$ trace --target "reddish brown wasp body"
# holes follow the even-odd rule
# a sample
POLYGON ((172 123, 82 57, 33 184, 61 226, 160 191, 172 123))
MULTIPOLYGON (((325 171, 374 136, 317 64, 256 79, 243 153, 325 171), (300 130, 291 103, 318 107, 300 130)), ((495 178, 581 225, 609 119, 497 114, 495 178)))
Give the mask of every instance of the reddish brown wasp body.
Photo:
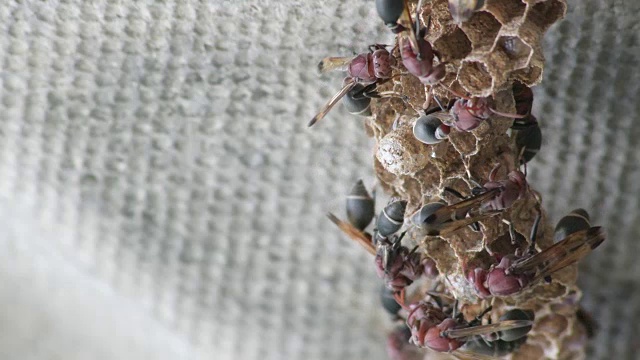
MULTIPOLYGON (((387 26, 395 33, 403 32, 408 36, 399 38, 400 48, 400 52, 403 64, 409 73, 419 78, 423 84, 431 85, 435 84, 444 78, 445 74, 445 65, 442 63, 436 66, 432 66, 435 54, 431 44, 423 38, 426 33, 426 29, 419 30, 419 26, 418 13, 416 16, 415 29, 412 27, 413 23, 409 11, 407 1, 402 0, 377 0, 376 5, 379 14, 387 26)), ((422 1, 421 0, 416 9, 420 10, 422 1)))
POLYGON ((336 94, 329 101, 313 119, 309 122, 308 126, 312 126, 329 112, 337 102, 358 84, 370 84, 391 78, 392 70, 396 63, 395 58, 386 50, 385 45, 371 45, 368 53, 358 55, 353 58, 337 57, 328 57, 324 59, 319 63, 318 68, 320 72, 325 72, 330 70, 347 68, 347 78, 345 79, 343 88, 336 94))
POLYGON ((393 239, 382 239, 378 245, 375 259, 376 267, 376 271, 379 277, 384 280, 386 287, 394 291, 400 291, 411 284, 423 275, 433 279, 438 275, 438 271, 434 261, 430 258, 424 256, 417 252, 418 246, 411 250, 404 246, 400 245, 403 234, 393 239))
POLYGON ((481 122, 489 118, 491 114, 487 99, 485 98, 473 98, 469 100, 465 99, 460 99, 455 102, 451 111, 454 121, 454 126, 461 131, 470 131, 478 127, 481 122))
POLYGON ((513 262, 513 256, 504 256, 497 266, 491 268, 487 271, 483 269, 475 269, 469 275, 469 281, 473 283, 477 293, 482 298, 486 298, 490 296, 507 296, 518 292, 529 284, 534 277, 530 274, 514 275, 510 273, 510 267, 513 262))
POLYGON ((524 174, 517 169, 509 173, 507 179, 496 181, 496 174, 500 166, 496 166, 489 175, 489 180, 484 186, 473 189, 473 196, 456 203, 450 205, 440 202, 428 203, 411 216, 411 222, 417 227, 426 231, 426 235, 433 236, 445 236, 466 226, 471 225, 489 216, 497 215, 501 211, 512 206, 514 202, 524 196, 529 189, 524 174))
POLYGON ((379 246, 375 259, 376 265, 376 270, 379 277, 383 279, 387 288, 396 291, 400 291, 411 284, 423 275, 429 278, 434 278, 438 276, 438 271, 433 260, 423 256, 416 252, 417 248, 410 251, 407 247, 401 246, 397 249, 383 250, 383 246, 379 246), (386 255, 385 251, 390 251, 386 255))
POLYGON ((460 348, 464 343, 464 341, 441 335, 449 330, 456 328, 459 324, 454 320, 450 318, 447 318, 439 324, 429 329, 425 335, 424 340, 425 345, 433 350, 440 352, 449 352, 460 348))
POLYGON ((387 336, 386 349, 390 360, 419 360, 423 359, 424 355, 419 349, 409 343, 411 336, 411 332, 404 324, 397 327, 387 336))
POLYGON ((470 322, 465 321, 460 315, 455 315, 455 304, 453 309, 444 309, 422 300, 419 304, 413 304, 408 307, 409 313, 407 320, 407 325, 411 330, 411 342, 420 347, 426 347, 439 352, 450 352, 460 348, 470 339, 480 336, 492 339, 498 334, 516 329, 531 327, 532 323, 531 319, 523 320, 506 320, 493 324, 481 325, 481 318, 492 309, 487 309, 474 320, 470 322))
POLYGON ((407 320, 407 325, 411 331, 411 342, 420 347, 425 347, 426 343, 425 339, 429 330, 444 321, 447 317, 445 313, 440 309, 427 302, 423 301, 417 304, 411 304, 408 308, 410 311, 407 320))
POLYGON ((374 45, 369 53, 358 55, 350 61, 347 72, 348 76, 353 79, 354 82, 365 83, 372 83, 380 79, 387 79, 391 77, 392 67, 395 63, 395 59, 390 54, 382 45, 374 45))
POLYGON ((422 35, 417 38, 420 54, 420 58, 414 53, 410 43, 400 40, 400 51, 403 64, 409 73, 419 78, 422 83, 428 85, 432 85, 437 83, 445 77, 446 73, 445 64, 441 63, 436 66, 432 65, 435 55, 430 43, 424 39, 422 35))
MULTIPOLYGON (((488 119, 493 114, 515 119, 531 118, 531 115, 513 114, 499 112, 491 107, 492 103, 491 98, 468 98, 450 89, 447 89, 459 98, 446 107, 450 112, 435 113, 431 115, 432 123, 441 122, 436 126, 432 125, 430 132, 440 134, 437 142, 433 135, 428 137, 415 135, 419 140, 428 144, 436 143, 449 134, 451 126, 455 128, 459 131, 469 132, 477 128, 484 121, 488 119)), ((534 119, 527 121, 520 121, 514 124, 514 128, 520 129, 534 125, 534 119)), ((527 105, 521 105, 522 108, 527 105)))
POLYGON ((376 267, 376 271, 379 277, 383 279, 387 287, 395 291, 400 291, 412 283, 423 274, 424 268, 421 255, 416 252, 417 248, 410 250, 406 247, 400 244, 403 235, 389 239, 383 239, 378 245, 375 259, 376 267))
POLYGON ((512 114, 499 112, 491 107, 491 98, 467 98, 459 95, 461 98, 456 101, 451 109, 451 113, 453 120, 452 126, 456 127, 459 131, 470 131, 478 127, 483 121, 488 119, 493 114, 516 119, 525 117, 524 115, 516 114, 512 114))
POLYGON ((523 197, 526 193, 528 189, 525 174, 518 170, 511 171, 508 175, 507 179, 496 181, 495 179, 499 166, 496 166, 491 172, 489 176, 489 182, 484 184, 483 189, 486 191, 497 189, 499 190, 498 194, 482 204, 481 210, 492 210, 496 211, 509 208, 515 201, 523 197))
POLYGON ((468 273, 468 279, 474 286, 479 297, 498 296, 506 296, 514 294, 531 284, 541 279, 546 279, 555 272, 575 263, 601 244, 605 239, 604 232, 601 227, 590 227, 592 228, 571 233, 561 241, 538 253, 530 253, 520 257, 513 255, 503 257, 497 266, 492 266, 489 270, 475 269, 468 273))
POLYGON ((376 44, 369 47, 369 52, 357 55, 353 58, 347 57, 329 57, 325 58, 319 63, 318 68, 321 73, 327 72, 333 70, 346 68, 347 74, 347 78, 359 83, 372 83, 378 80, 382 80, 390 78, 392 69, 396 64, 395 59, 386 49, 385 45, 376 44))
POLYGON ((359 243, 370 253, 375 256, 376 270, 379 277, 383 279, 386 286, 390 289, 396 291, 400 291, 412 283, 426 272, 427 276, 437 276, 437 269, 432 259, 423 256, 417 252, 417 247, 411 250, 400 244, 404 233, 399 236, 392 236, 388 238, 380 238, 377 246, 374 246, 371 236, 359 230, 352 225, 339 219, 330 213, 328 217, 333 222, 349 237, 359 243))
MULTIPOLYGON (((413 52, 420 60, 421 55, 416 34, 419 23, 418 22, 418 14, 416 14, 416 29, 414 30, 411 16, 407 0, 376 0, 376 8, 379 15, 389 29, 395 34, 404 33, 408 39, 413 52)), ((422 0, 420 0, 416 8, 419 11, 422 7, 422 0)))

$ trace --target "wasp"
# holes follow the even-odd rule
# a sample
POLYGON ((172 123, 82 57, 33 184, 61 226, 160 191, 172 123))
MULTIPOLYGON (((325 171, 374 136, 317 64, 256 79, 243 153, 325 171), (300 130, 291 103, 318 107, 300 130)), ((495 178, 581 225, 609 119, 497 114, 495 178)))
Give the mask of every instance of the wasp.
MULTIPOLYGON (((540 252, 535 252, 535 237, 540 215, 537 216, 532 232, 530 250, 524 255, 508 255, 503 257, 497 265, 493 265, 487 270, 480 268, 475 269, 468 273, 468 279, 474 286, 478 295, 483 298, 491 296, 508 296, 516 293, 539 280, 544 279, 549 282, 552 274, 573 264, 586 256, 605 241, 606 237, 603 229, 598 226, 585 228, 583 227, 579 230, 572 229, 564 238, 553 245, 540 252)), ((561 226, 559 231, 565 231, 567 226, 561 226)))
MULTIPOLYGON (((307 126, 312 126, 318 121, 322 119, 335 105, 338 101, 355 88, 358 84, 365 85, 375 84, 377 82, 390 79, 392 75, 392 70, 397 62, 384 45, 376 44, 369 47, 369 52, 356 55, 355 57, 326 57, 318 64, 318 70, 322 73, 334 70, 346 70, 347 76, 344 81, 342 89, 329 100, 319 113, 315 115, 307 126)), ((352 97, 358 97, 358 94, 352 94, 352 97)))
POLYGON ((443 202, 434 202, 428 203, 411 216, 412 223, 419 228, 425 231, 427 236, 446 236, 466 226, 472 225, 477 222, 491 216, 498 214, 500 209, 495 210, 491 209, 480 212, 479 209, 489 202, 502 195, 503 189, 498 187, 487 189, 483 192, 453 204, 448 205, 443 202))
POLYGON ((411 15, 407 0, 376 0, 376 9, 380 17, 388 28, 395 34, 405 34, 408 38, 411 49, 414 55, 420 59, 423 55, 420 48, 419 39, 417 36, 419 28, 419 20, 417 12, 422 8, 422 0, 420 0, 416 8, 416 15, 415 28, 411 16, 411 15))
POLYGON ((417 279, 424 274, 430 277, 438 276, 437 269, 432 259, 417 252, 418 248, 417 246, 410 250, 401 244, 402 239, 406 233, 383 238, 379 238, 377 244, 374 245, 372 236, 358 229, 351 224, 341 220, 329 212, 328 218, 335 224, 350 238, 357 242, 375 257, 376 271, 379 277, 383 279, 387 287, 397 293, 411 284, 417 279))
POLYGON ((489 307, 471 322, 467 322, 460 314, 456 314, 457 304, 454 304, 451 310, 424 300, 416 304, 412 304, 406 307, 400 298, 399 303, 408 309, 407 325, 411 331, 411 342, 420 347, 426 347, 439 352, 452 352, 462 347, 468 341, 478 337, 486 338, 488 342, 502 339, 510 341, 520 338, 528 333, 533 324, 533 316, 524 319, 512 317, 493 324, 481 325, 483 316, 493 309, 489 307))

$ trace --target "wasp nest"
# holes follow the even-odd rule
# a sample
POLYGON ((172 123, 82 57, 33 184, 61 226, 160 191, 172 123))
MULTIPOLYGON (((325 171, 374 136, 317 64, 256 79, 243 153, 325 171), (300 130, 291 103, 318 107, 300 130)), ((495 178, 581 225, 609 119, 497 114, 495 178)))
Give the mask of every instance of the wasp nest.
MULTIPOLYGON (((453 97, 449 89, 477 97, 492 97, 494 110, 504 113, 517 113, 513 84, 536 85, 541 81, 544 63, 540 42, 545 31, 565 14, 567 4, 561 0, 489 0, 464 23, 454 23, 446 0, 432 0, 418 10, 424 24, 429 24, 426 39, 431 43, 440 62, 446 63, 447 74, 441 82, 445 87, 424 85, 414 76, 399 76, 390 84, 381 86, 381 90, 388 90, 405 95, 402 99, 383 100, 373 104, 373 116, 367 120, 367 130, 376 140, 374 167, 378 178, 384 189, 408 201, 406 214, 414 214, 423 204, 442 199, 450 204, 460 200, 446 194, 445 187, 469 197, 473 188, 486 181, 492 170, 498 168, 496 178, 503 179, 518 165, 519 149, 508 133, 514 119, 495 115, 471 131, 451 131, 446 141, 431 145, 418 141, 412 131, 417 118, 415 110, 424 108, 425 101, 432 93, 443 102, 453 97)), ((489 255, 490 251, 509 253, 526 250, 530 243, 529 235, 535 218, 540 212, 542 219, 536 245, 541 250, 553 245, 553 227, 539 207, 540 197, 531 190, 499 214, 479 221, 481 230, 477 233, 466 227, 446 236, 427 236, 417 228, 409 230, 410 236, 435 263, 447 292, 460 301, 468 304, 466 318, 472 319, 491 303, 480 299, 467 277, 468 268, 488 267, 496 260, 489 255), (518 236, 525 239, 521 243, 513 244, 507 223, 512 224, 518 236)), ((581 294, 575 283, 578 268, 573 264, 554 274, 550 282, 540 282, 510 296, 493 298, 492 322, 498 321, 498 316, 513 308, 526 308, 535 312, 535 322, 525 344, 503 358, 524 359, 566 359, 583 358, 586 341, 586 327, 577 320, 578 304, 581 294)), ((426 350, 435 358, 454 358, 449 355, 426 350)))
MULTIPOLYGON (((363 103, 351 112, 372 111, 365 123, 368 134, 376 140, 374 167, 380 186, 397 197, 380 213, 372 236, 363 232, 373 217, 374 203, 361 183, 350 196, 347 209, 352 227, 331 214, 331 218, 342 230, 376 256, 376 270, 403 310, 385 308, 407 324, 390 335, 388 346, 391 357, 399 359, 408 338, 434 358, 459 358, 466 351, 516 359, 583 359, 589 324, 578 304, 582 294, 576 285, 577 261, 605 240, 601 227, 591 227, 586 211, 578 209, 560 221, 554 230, 554 222, 547 219, 542 198, 526 180, 520 166, 530 160, 541 145, 540 127, 531 112, 533 97, 530 87, 540 82, 544 64, 540 41, 545 31, 566 13, 565 0, 441 0, 421 1, 422 8, 406 9, 403 1, 377 0, 378 12, 388 27, 398 34, 398 42, 390 52, 379 44, 350 60, 343 94, 348 104, 363 103), (414 30, 409 13, 415 13, 427 31, 414 30), (409 241, 422 252, 410 251, 409 241), (371 103, 369 96, 383 98, 371 103), (404 227, 403 236, 394 234, 404 227)), ((324 59, 320 68, 333 68, 337 58, 324 59)), ((332 107, 331 101, 309 124, 313 124, 332 107)))

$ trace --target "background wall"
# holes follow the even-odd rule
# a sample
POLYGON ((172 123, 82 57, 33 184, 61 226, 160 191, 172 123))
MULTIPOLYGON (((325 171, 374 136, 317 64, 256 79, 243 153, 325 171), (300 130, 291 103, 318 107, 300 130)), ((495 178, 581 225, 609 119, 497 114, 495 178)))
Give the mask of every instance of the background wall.
MULTIPOLYGON (((292 1, 59 1, 3 1, 0 8, 0 253, 0 357, 12 359, 386 359, 383 345, 387 321, 377 302, 378 283, 368 254, 344 239, 324 216, 328 210, 342 212, 344 195, 358 177, 373 183, 371 144, 362 131, 362 123, 339 107, 311 131, 305 124, 341 84, 341 74, 318 77, 315 64, 324 56, 360 53, 370 44, 391 39, 377 18, 372 0, 292 1)), ((595 222, 607 228, 609 240, 585 261, 580 281, 586 293, 584 304, 602 326, 592 346, 592 358, 630 358, 639 350, 640 263, 636 262, 639 246, 640 129, 633 124, 640 112, 638 59, 640 55, 638 15, 640 6, 636 0, 570 1, 568 18, 550 30, 545 43, 547 62, 544 83, 537 88, 534 112, 542 124, 544 147, 529 169, 529 180, 544 196, 545 205, 555 220, 579 205, 589 210, 595 222)))

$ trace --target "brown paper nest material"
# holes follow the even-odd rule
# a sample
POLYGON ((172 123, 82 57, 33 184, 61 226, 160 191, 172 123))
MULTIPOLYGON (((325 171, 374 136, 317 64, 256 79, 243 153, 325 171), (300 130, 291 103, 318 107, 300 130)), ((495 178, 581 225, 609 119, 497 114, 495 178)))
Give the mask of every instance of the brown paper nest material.
MULTIPOLYGON (((484 184, 492 168, 500 164, 498 179, 505 178, 509 170, 517 167, 514 143, 508 132, 513 120, 495 115, 470 132, 461 132, 453 129, 447 140, 435 145, 426 145, 415 139, 411 128, 418 115, 415 111, 423 108, 427 93, 431 92, 443 100, 451 98, 451 93, 441 86, 425 87, 413 76, 397 76, 394 81, 380 86, 381 90, 392 90, 408 97, 408 101, 400 99, 385 99, 372 104, 373 116, 367 120, 367 131, 376 141, 374 166, 378 179, 385 190, 408 201, 406 216, 418 210, 424 203, 435 200, 455 202, 443 193, 444 186, 452 187, 464 195, 469 195, 473 184, 470 179, 484 184)), ((439 60, 447 63, 447 75, 442 83, 454 90, 478 97, 493 97, 495 110, 508 113, 515 113, 512 85, 515 80, 532 87, 541 81, 544 63, 540 42, 545 31, 566 13, 566 3, 561 0, 534 1, 490 0, 466 22, 458 25, 453 22, 445 0, 434 0, 426 3, 419 12, 423 23, 430 23, 427 38, 439 55, 439 60)), ((492 321, 497 321, 499 315, 514 307, 535 310, 536 320, 526 344, 506 358, 528 359, 583 358, 586 341, 585 329, 577 320, 576 313, 581 293, 575 284, 578 268, 573 265, 554 275, 551 283, 538 283, 513 296, 493 299, 492 321)), ((529 233, 537 212, 533 210, 536 201, 533 190, 500 215, 482 221, 480 234, 465 228, 447 237, 428 237, 413 228, 409 235, 428 256, 434 259, 441 274, 439 279, 454 296, 472 307, 482 303, 465 277, 464 269, 471 265, 488 267, 492 262, 484 248, 502 246, 509 234, 503 219, 513 223, 517 232, 529 240, 529 233)), ((552 244, 554 222, 548 221, 544 213, 537 243, 541 250, 552 244)), ((451 355, 428 352, 434 358, 451 358, 451 355)))

